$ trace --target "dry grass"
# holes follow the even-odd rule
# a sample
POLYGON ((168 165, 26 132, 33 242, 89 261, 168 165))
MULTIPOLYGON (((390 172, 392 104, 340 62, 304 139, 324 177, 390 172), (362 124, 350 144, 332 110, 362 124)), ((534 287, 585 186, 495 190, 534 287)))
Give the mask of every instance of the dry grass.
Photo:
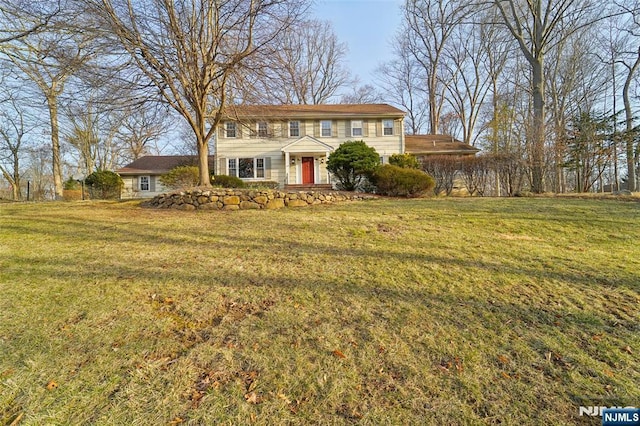
POLYGON ((2 204, 0 208, 0 424, 126 424, 577 424, 598 424, 596 420, 578 416, 579 405, 640 405, 640 244, 640 204, 610 200, 534 199, 485 199, 384 200, 278 211, 204 212, 191 213, 140 209, 135 202, 105 203, 2 204))

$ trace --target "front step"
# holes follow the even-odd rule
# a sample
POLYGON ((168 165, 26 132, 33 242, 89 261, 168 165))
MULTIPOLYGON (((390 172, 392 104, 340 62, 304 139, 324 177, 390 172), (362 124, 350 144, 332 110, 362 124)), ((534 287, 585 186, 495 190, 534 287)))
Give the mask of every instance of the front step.
POLYGON ((285 190, 304 191, 329 191, 333 190, 332 185, 330 184, 287 184, 285 186, 285 190))

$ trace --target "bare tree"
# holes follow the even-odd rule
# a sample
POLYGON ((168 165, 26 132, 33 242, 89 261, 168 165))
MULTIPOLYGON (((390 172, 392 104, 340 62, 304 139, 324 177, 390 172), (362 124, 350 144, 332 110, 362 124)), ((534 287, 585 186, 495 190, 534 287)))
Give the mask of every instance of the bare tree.
POLYGON ((262 94, 269 102, 287 104, 319 104, 326 103, 336 96, 339 90, 352 81, 348 71, 344 66, 344 61, 347 51, 347 45, 339 42, 330 23, 326 21, 311 20, 298 23, 279 35, 268 54, 258 59, 262 63, 263 71, 261 80, 262 94))
POLYGON ((421 81, 424 77, 418 64, 408 50, 406 40, 402 32, 395 39, 395 59, 379 67, 376 71, 377 77, 383 89, 383 98, 389 102, 398 105, 407 112, 405 128, 408 134, 419 134, 423 133, 428 121, 428 109, 427 94, 421 81))
POLYGON ((439 120, 444 100, 444 92, 447 82, 443 80, 442 61, 452 34, 457 27, 462 23, 472 9, 471 3, 460 0, 406 0, 404 8, 405 34, 409 50, 422 69, 426 79, 428 102, 430 132, 434 134, 439 133, 439 120))
POLYGON ((18 200, 22 198, 21 187, 22 182, 21 175, 20 159, 25 147, 25 136, 32 127, 27 124, 25 118, 25 113, 19 104, 12 95, 2 103, 11 105, 9 109, 0 111, 0 171, 12 188, 12 200, 18 200))
POLYGON ((60 11, 61 6, 59 1, 36 2, 16 0, 0 0, 0 22, 7 23, 7 25, 0 28, 0 45, 22 39, 45 29, 50 23, 51 19, 55 17, 60 11))
POLYGON ((491 0, 499 12, 501 23, 507 28, 519 47, 530 68, 531 76, 531 94, 533 106, 533 113, 529 143, 531 178, 531 188, 534 193, 540 193, 544 191, 546 121, 545 90, 545 55, 554 45, 572 35, 578 30, 609 14, 603 8, 605 4, 588 0, 532 0, 525 2, 517 0, 491 0))
POLYGON ((357 85, 353 87, 350 93, 345 94, 344 93, 340 99, 340 103, 345 104, 372 104, 379 103, 383 101, 383 99, 381 95, 373 85, 369 84, 363 85, 357 85))
POLYGON ((446 87, 448 93, 447 100, 459 119, 462 130, 462 140, 468 144, 475 145, 475 137, 482 106, 490 88, 490 80, 486 74, 484 64, 487 59, 489 50, 493 48, 482 42, 483 30, 482 25, 464 25, 460 24, 453 32, 451 45, 444 55, 443 65, 447 71, 450 83, 446 87))
POLYGON ((35 32, 28 37, 20 38, 5 46, 4 52, 19 70, 36 85, 46 101, 49 114, 52 156, 52 172, 54 188, 54 194, 57 198, 62 197, 63 188, 60 143, 59 106, 59 98, 64 91, 68 80, 89 60, 94 57, 94 53, 90 48, 93 34, 68 27, 65 20, 71 19, 71 10, 56 15, 56 22, 45 31, 35 32))
POLYGON ((227 98, 228 83, 233 75, 247 60, 268 45, 294 22, 305 9, 301 0, 231 0, 223 2, 216 0, 186 0, 179 2, 168 0, 86 0, 96 15, 101 17, 104 24, 151 86, 158 90, 161 97, 187 121, 197 140, 201 186, 210 186, 208 158, 209 144, 222 117, 227 98))

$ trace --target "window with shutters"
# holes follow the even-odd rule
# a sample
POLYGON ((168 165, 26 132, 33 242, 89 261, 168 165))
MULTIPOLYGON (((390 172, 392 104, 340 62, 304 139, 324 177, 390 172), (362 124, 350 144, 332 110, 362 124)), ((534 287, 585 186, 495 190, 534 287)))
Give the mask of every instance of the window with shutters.
POLYGON ((267 122, 258 122, 257 125, 257 136, 261 138, 265 138, 268 137, 268 127, 267 122))
POLYGON ((390 119, 384 119, 386 120, 382 120, 383 134, 384 135, 393 135, 394 125, 394 121, 390 119))
POLYGON ((226 161, 228 161, 228 175, 246 179, 261 179, 265 178, 265 158, 231 158, 226 161))
POLYGON ((139 179, 139 187, 140 191, 150 191, 150 177, 148 176, 140 176, 139 179))
POLYGON ((328 120, 324 120, 320 122, 321 126, 321 136, 324 137, 331 137, 332 135, 332 121, 328 120))
POLYGON ((355 121, 351 121, 351 136, 363 136, 363 124, 362 120, 353 120, 355 121))
POLYGON ((237 132, 236 122, 226 122, 225 125, 225 137, 228 138, 236 138, 237 132))
POLYGON ((300 135, 300 122, 298 121, 290 121, 289 124, 289 136, 292 137, 299 137, 300 135))

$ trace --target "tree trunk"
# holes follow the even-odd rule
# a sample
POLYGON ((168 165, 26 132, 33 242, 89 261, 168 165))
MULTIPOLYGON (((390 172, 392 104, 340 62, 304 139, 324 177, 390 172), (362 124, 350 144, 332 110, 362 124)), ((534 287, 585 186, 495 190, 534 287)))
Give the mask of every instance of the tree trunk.
MULTIPOLYGON (((50 117, 52 151, 52 166, 54 189, 55 199, 62 199, 63 193, 63 183, 61 165, 59 133, 58 112, 57 95, 50 93, 47 96, 47 101, 50 117)), ((50 91, 53 92, 55 88, 50 91)))
POLYGON ((640 46, 638 50, 638 55, 635 62, 629 69, 623 89, 623 99, 625 112, 626 132, 626 160, 628 172, 628 190, 632 192, 636 190, 636 179, 634 155, 634 137, 632 137, 633 123, 633 114, 629 97, 629 92, 634 73, 638 68, 640 64, 640 46))
MULTIPOLYGON (((533 193, 540 193, 544 192, 544 155, 545 129, 545 102, 544 98, 545 94, 544 85, 544 58, 542 50, 542 35, 541 30, 542 24, 541 22, 536 26, 535 39, 535 56, 528 58, 532 69, 532 87, 533 109, 533 123, 531 148, 531 189, 533 193)), ((541 14, 540 11, 536 17, 537 22, 541 14)))

